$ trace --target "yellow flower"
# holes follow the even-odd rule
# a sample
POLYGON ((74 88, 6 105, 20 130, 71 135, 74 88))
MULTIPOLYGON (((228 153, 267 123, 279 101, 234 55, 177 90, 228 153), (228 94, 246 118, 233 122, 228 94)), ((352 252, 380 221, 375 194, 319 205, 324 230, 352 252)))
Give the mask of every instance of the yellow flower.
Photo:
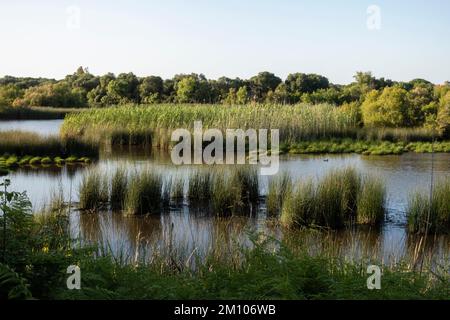
POLYGON ((44 253, 48 253, 49 252, 49 248, 47 245, 43 247, 42 250, 44 253))

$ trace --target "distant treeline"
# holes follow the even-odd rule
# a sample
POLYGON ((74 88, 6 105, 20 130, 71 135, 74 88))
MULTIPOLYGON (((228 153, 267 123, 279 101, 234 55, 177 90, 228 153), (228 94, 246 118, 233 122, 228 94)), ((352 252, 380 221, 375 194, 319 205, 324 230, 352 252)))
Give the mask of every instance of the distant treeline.
POLYGON ((39 78, 21 78, 6 76, 0 79, 0 106, 24 107, 31 106, 70 107, 76 108, 91 107, 100 107, 133 103, 137 104, 172 103, 244 104, 257 103, 292 104, 301 102, 313 104, 325 103, 337 105, 350 105, 359 108, 365 125, 387 126, 391 127, 433 125, 448 126, 450 114, 450 82, 437 85, 423 79, 415 79, 409 82, 398 82, 382 78, 376 78, 369 72, 357 72, 354 77, 355 81, 347 85, 332 84, 326 77, 315 74, 292 73, 284 80, 269 72, 262 72, 247 80, 222 77, 216 80, 207 79, 203 74, 179 74, 168 80, 157 76, 138 77, 132 73, 123 73, 116 76, 111 73, 101 76, 95 76, 85 68, 80 67, 75 73, 68 75, 62 80, 39 78))

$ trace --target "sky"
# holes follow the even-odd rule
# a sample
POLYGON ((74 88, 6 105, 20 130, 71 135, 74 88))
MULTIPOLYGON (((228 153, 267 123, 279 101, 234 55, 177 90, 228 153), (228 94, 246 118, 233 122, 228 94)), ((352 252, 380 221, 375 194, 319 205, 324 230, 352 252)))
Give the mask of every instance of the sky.
POLYGON ((326 76, 334 83, 345 84, 351 82, 356 71, 371 71, 375 76, 400 81, 423 78, 438 84, 450 79, 450 0, 369 0, 325 0, 321 1, 283 0, 176 0, 60 1, 10 1, 0 0, 0 75, 46 77, 59 79, 75 71, 78 66, 88 67, 90 72, 96 74, 132 72, 139 76, 158 75, 166 79, 180 73, 202 73, 213 80, 221 76, 248 78, 262 71, 270 71, 282 78, 293 72, 316 73, 326 76))

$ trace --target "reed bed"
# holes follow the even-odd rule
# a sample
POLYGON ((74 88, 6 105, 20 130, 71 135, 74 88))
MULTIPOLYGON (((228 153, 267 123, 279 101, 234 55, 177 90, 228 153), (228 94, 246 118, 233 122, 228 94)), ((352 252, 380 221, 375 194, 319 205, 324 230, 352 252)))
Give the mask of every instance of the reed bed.
POLYGON ((417 192, 411 196, 407 209, 408 225, 408 230, 412 233, 426 234, 427 233, 450 233, 450 179, 446 178, 438 181, 434 187, 430 198, 430 194, 417 192))
POLYGON ((168 145, 170 141, 170 131, 179 128, 193 129, 194 121, 202 121, 203 128, 216 128, 223 131, 228 128, 280 129, 280 141, 290 142, 323 138, 342 137, 356 137, 358 122, 355 114, 334 106, 323 104, 314 106, 305 104, 293 105, 280 105, 272 104, 233 106, 211 105, 162 104, 145 106, 133 105, 96 109, 80 113, 67 115, 61 129, 62 136, 71 137, 76 137, 81 135, 90 140, 98 141, 99 137, 109 137, 110 141, 127 143, 128 139, 119 137, 135 136, 143 142, 151 140, 154 146, 168 145))
POLYGON ((35 133, 13 130, 15 131, 9 131, 1 132, 0 147, 0 154, 6 154, 20 156, 20 157, 29 155, 36 156, 52 156, 67 157, 71 156, 84 157, 98 157, 98 146, 81 141, 79 137, 61 138, 57 136, 42 136, 35 133))
POLYGON ((354 168, 347 168, 332 171, 315 183, 311 180, 297 183, 293 190, 285 199, 281 212, 280 220, 282 225, 289 227, 302 226, 317 226, 338 229, 355 222, 361 224, 377 225, 383 220, 385 212, 384 201, 385 203, 385 190, 383 185, 380 181, 368 176, 362 177, 354 168))
POLYGON ((65 108, 43 107, 4 107, 0 106, 0 119, 5 120, 43 120, 64 119, 65 116, 70 113, 79 112, 86 110, 87 109, 65 108))

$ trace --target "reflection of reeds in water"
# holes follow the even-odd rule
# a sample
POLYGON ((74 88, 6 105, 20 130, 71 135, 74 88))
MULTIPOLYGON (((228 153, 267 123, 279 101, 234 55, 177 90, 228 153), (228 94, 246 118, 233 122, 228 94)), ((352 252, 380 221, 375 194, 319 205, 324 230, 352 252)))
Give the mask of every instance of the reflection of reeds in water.
POLYGON ((286 198, 283 207, 281 217, 281 223, 286 226, 290 227, 295 226, 305 226, 314 225, 327 227, 335 229, 340 228, 347 224, 355 221, 361 224, 377 225, 382 221, 385 213, 385 190, 383 185, 380 181, 368 176, 363 178, 352 167, 340 170, 335 170, 330 172, 316 183, 310 181, 298 183, 292 192, 286 198))
POLYGON ((410 232, 422 234, 429 233, 450 233, 450 178, 438 180, 432 191, 431 198, 429 194, 426 194, 417 192, 410 198, 407 210, 408 222, 408 228, 410 232))

